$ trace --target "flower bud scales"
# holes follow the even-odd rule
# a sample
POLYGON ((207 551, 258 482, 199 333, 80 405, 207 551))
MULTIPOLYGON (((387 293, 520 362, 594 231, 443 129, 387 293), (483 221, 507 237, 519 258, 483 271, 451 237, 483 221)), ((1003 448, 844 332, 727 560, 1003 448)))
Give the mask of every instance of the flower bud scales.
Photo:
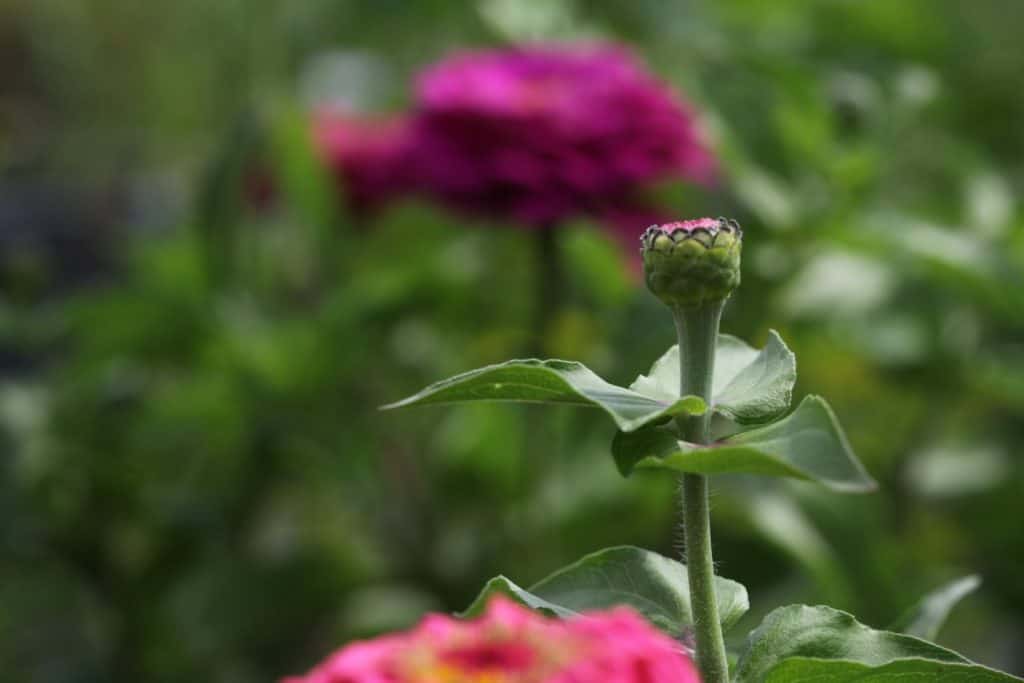
POLYGON ((688 308, 725 300, 740 283, 740 258, 742 243, 742 230, 736 221, 723 218, 701 218, 650 226, 641 237, 645 281, 649 289, 668 306, 688 308))

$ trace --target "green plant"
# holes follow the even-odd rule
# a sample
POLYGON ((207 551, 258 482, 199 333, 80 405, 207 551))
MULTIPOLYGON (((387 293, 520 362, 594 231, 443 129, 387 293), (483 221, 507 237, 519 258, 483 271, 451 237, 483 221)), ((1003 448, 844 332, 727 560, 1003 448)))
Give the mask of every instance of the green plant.
MULTIPOLYGON (((679 341, 629 387, 612 386, 580 363, 561 360, 515 360, 474 370, 434 384, 415 395, 385 408, 471 401, 513 401, 597 407, 607 413, 619 428, 610 449, 624 476, 639 468, 662 469, 682 476, 686 565, 635 547, 616 547, 596 552, 524 590, 503 575, 491 580, 464 614, 475 615, 493 594, 504 594, 536 610, 559 617, 614 604, 630 604, 663 630, 686 643, 693 636, 698 664, 707 683, 729 681, 730 669, 722 635, 748 608, 746 589, 737 583, 713 575, 707 481, 711 474, 741 473, 797 478, 847 493, 874 491, 876 484, 856 458, 832 410, 821 397, 808 396, 786 417, 796 377, 795 357, 775 332, 760 351, 731 336, 718 334, 723 305, 739 283, 742 233, 735 221, 700 219, 651 227, 642 237, 645 278, 650 290, 671 309, 679 341)), ((1015 680, 1013 676, 984 667, 923 638, 934 634, 953 604, 974 586, 971 579, 935 593, 895 623, 894 631, 875 630, 857 622, 851 615, 828 607, 793 605, 776 609, 752 632, 731 673, 736 681, 889 680, 896 676, 918 680, 1015 680)))

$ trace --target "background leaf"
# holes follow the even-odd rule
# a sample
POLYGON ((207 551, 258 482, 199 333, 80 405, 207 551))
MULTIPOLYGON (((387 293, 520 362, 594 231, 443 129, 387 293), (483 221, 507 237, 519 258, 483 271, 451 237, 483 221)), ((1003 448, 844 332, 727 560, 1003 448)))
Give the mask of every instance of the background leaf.
MULTIPOLYGON (((814 581, 821 603, 842 607, 850 604, 855 592, 848 575, 852 569, 837 556, 832 534, 826 535, 815 525, 815 521, 797 501, 790 490, 765 487, 762 482, 757 482, 742 500, 732 506, 744 517, 754 533, 786 554, 814 581)), ((829 492, 821 491, 820 495, 832 498, 829 492)))
POLYGON ((661 400, 649 397, 607 382, 580 363, 560 360, 531 360, 510 361, 470 371, 433 384, 411 397, 383 407, 389 409, 406 406, 481 401, 509 401, 566 404, 601 408, 614 419, 620 430, 628 432, 659 419, 680 414, 701 414, 705 409, 704 401, 695 396, 661 400))
POLYGON ((674 432, 667 429, 651 428, 630 434, 618 433, 613 441, 613 455, 621 472, 627 476, 635 468, 668 469, 679 472, 706 474, 743 473, 790 477, 816 482, 835 490, 846 492, 864 492, 874 490, 876 485, 853 453, 830 408, 821 397, 808 396, 791 415, 773 424, 739 434, 709 446, 699 446, 676 440, 674 432))
MULTIPOLYGON (((739 423, 757 423, 766 421, 782 413, 789 407, 796 378, 795 357, 776 332, 771 330, 765 347, 759 351, 737 337, 720 333, 717 344, 712 392, 714 410, 739 423)), ((641 375, 630 385, 630 389, 659 400, 670 400, 678 395, 680 364, 678 345, 674 345, 653 364, 649 375, 641 375)))
POLYGON ((951 611, 959 601, 977 589, 982 584, 978 575, 970 575, 951 582, 928 594, 890 626, 890 630, 897 631, 930 640, 935 638, 951 611))

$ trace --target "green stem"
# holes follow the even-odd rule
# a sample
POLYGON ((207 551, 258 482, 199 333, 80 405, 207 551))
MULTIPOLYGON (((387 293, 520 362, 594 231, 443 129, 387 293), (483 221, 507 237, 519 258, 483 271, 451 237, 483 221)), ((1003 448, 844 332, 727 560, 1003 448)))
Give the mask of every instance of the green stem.
MULTIPOLYGON (((556 436, 549 411, 544 411, 542 406, 529 406, 526 415, 523 457, 519 459, 517 500, 517 511, 510 519, 516 526, 509 534, 515 534, 516 549, 522 561, 521 570, 535 573, 543 569, 537 565, 537 553, 530 553, 524 542, 523 530, 528 528, 528 521, 536 517, 538 501, 535 492, 537 481, 541 481, 544 474, 550 472, 552 460, 548 456, 554 453, 556 436)), ((527 357, 544 358, 549 357, 549 338, 563 302, 564 277, 559 238, 559 228, 555 223, 533 229, 532 241, 534 264, 533 276, 534 282, 533 317, 525 352, 527 357)), ((552 525, 542 525, 534 533, 533 540, 552 540, 535 534, 548 534, 552 525)))
POLYGON ((558 240, 558 228, 554 224, 541 227, 534 231, 535 238, 536 268, 535 276, 534 319, 532 333, 531 354, 539 358, 545 358, 547 337, 551 332, 552 325, 560 311, 563 299, 564 278, 561 255, 558 240))
MULTIPOLYGON (((691 602, 697 649, 697 661, 704 683, 728 683, 728 666, 715 593, 707 476, 686 473, 682 478, 685 544, 691 602)), ((681 395, 698 395, 710 405, 716 343, 723 303, 704 304, 696 308, 676 308, 674 314, 679 343, 681 375, 680 380, 681 395)), ((692 443, 706 444, 710 441, 710 409, 704 415, 678 418, 678 425, 683 439, 692 443)))

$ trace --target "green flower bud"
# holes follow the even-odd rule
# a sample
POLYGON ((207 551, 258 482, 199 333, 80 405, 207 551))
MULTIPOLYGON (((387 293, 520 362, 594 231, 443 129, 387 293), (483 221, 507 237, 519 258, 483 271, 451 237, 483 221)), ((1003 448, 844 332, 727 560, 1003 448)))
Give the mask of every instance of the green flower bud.
POLYGON ((707 303, 724 301, 740 283, 740 258, 742 243, 742 230, 736 221, 723 218, 702 218, 651 226, 642 234, 642 256, 646 283, 651 292, 668 305, 674 307, 698 307, 707 303))

